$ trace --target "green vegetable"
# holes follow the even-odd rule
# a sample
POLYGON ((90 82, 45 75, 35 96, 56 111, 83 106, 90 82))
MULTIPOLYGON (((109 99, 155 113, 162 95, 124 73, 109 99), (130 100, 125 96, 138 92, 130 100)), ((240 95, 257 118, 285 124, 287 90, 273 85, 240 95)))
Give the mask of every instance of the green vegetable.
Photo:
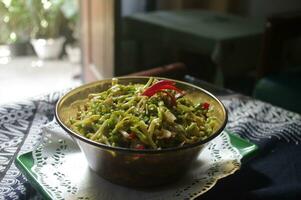
POLYGON ((182 146, 200 141, 211 135, 218 124, 218 120, 209 114, 214 108, 208 102, 202 102, 196 105, 186 96, 186 92, 175 87, 175 82, 171 81, 159 81, 151 77, 146 84, 135 84, 123 85, 118 83, 118 79, 112 79, 112 86, 105 91, 95 94, 90 94, 86 103, 78 108, 76 117, 70 118, 71 129, 92 140, 111 146, 140 149, 159 149, 182 146), (178 95, 180 90, 182 95, 178 95))

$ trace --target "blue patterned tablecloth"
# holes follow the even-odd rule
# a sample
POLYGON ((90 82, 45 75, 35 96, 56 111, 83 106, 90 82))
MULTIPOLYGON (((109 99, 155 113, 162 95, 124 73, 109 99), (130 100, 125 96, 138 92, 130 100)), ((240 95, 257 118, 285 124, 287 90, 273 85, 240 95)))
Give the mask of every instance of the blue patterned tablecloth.
MULTIPOLYGON (((260 150, 259 154, 250 160, 243 162, 243 166, 239 172, 228 178, 219 182, 216 186, 202 197, 202 199, 215 199, 221 196, 228 199, 300 199, 301 193, 301 149, 300 145, 301 141, 301 116, 295 113, 243 96, 233 94, 220 97, 228 110, 229 120, 226 128, 247 139, 259 145, 260 150)), ((41 136, 41 127, 53 119, 55 103, 63 93, 59 92, 31 100, 0 106, 0 199, 40 199, 35 191, 16 167, 14 163, 15 157, 19 154, 32 150, 39 141, 41 136)))

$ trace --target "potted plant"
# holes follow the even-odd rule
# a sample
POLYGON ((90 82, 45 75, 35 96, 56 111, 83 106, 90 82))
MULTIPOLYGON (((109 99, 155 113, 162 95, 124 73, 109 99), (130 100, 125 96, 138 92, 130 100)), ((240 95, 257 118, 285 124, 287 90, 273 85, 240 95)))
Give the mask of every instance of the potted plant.
POLYGON ((32 21, 33 22, 32 37, 31 42, 38 57, 42 59, 54 59, 59 57, 62 51, 63 45, 65 41, 65 38, 62 33, 63 31, 63 27, 66 22, 66 20, 61 10, 64 0, 27 0, 28 6, 30 10, 32 21))
POLYGON ((0 0, 0 19, 1 23, 0 46, 3 48, 7 49, 7 55, 25 55, 27 52, 28 43, 31 29, 30 22, 30 16, 27 10, 25 1, 13 0, 8 1, 0 0))

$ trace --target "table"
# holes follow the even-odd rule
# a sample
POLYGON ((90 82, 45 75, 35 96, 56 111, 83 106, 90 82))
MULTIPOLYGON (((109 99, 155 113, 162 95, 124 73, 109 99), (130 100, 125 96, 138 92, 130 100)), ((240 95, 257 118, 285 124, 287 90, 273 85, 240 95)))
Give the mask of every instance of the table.
MULTIPOLYGON (((165 46, 171 49, 174 48, 211 57, 211 59, 221 72, 224 77, 237 76, 245 75, 249 71, 255 69, 259 61, 259 56, 261 44, 261 38, 264 28, 264 20, 260 19, 251 19, 217 12, 201 10, 181 10, 177 11, 160 11, 145 13, 139 13, 125 17, 125 28, 127 36, 143 44, 146 42, 165 46)), ((137 51, 142 53, 141 49, 137 51)), ((157 56, 154 53, 153 57, 157 56)))
MULTIPOLYGON (((226 128, 244 138, 249 140, 258 145, 260 150, 258 154, 247 160, 242 160, 242 167, 240 171, 218 182, 217 185, 204 195, 200 199, 215 199, 223 197, 225 199, 300 199, 301 195, 301 159, 300 161, 301 150, 300 146, 301 140, 301 116, 297 114, 251 98, 230 91, 217 88, 209 84, 190 76, 186 76, 184 80, 202 86, 219 96, 227 108, 229 115, 229 121, 226 128)), ((52 120, 54 116, 54 110, 55 104, 59 97, 64 94, 64 91, 53 93, 26 101, 0 106, 0 199, 23 199, 38 198, 35 192, 13 163, 15 157, 19 154, 29 151, 37 144, 40 139, 42 126, 52 120)))

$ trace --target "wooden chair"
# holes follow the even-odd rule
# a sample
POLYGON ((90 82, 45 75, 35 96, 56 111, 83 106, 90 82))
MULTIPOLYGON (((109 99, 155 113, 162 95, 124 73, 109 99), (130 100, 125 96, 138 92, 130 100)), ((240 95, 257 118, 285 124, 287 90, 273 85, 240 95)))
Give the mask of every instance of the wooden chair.
POLYGON ((267 19, 264 35, 261 56, 261 64, 257 70, 257 76, 258 80, 253 93, 254 97, 288 109, 294 111, 301 113, 301 66, 293 68, 286 66, 287 59, 284 55, 286 42, 301 36, 301 12, 297 12, 293 13, 286 13, 276 16, 272 16, 267 19))
POLYGON ((188 71, 186 65, 183 63, 174 63, 164 66, 156 67, 151 69, 128 74, 128 76, 158 76, 167 78, 171 78, 179 80, 183 80, 188 71))

